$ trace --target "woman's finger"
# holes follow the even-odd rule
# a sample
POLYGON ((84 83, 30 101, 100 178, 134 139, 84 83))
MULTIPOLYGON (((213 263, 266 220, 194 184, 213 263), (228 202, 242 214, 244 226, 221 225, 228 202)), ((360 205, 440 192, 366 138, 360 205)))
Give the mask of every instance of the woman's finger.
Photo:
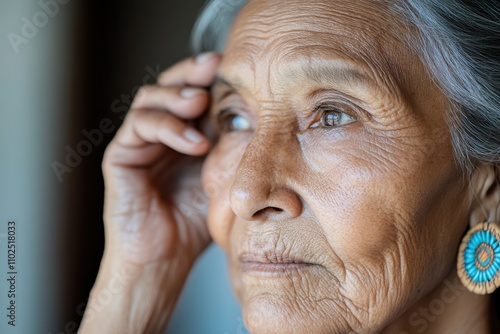
POLYGON ((206 153, 209 147, 209 142, 204 135, 194 128, 168 112, 160 110, 140 109, 134 109, 127 116, 124 123, 117 133, 113 142, 123 147, 135 148, 142 147, 151 144, 163 144, 181 153, 191 155, 201 155, 206 153))
POLYGON ((158 84, 162 86, 182 86, 186 85, 195 86, 207 87, 211 85, 214 79, 221 57, 218 53, 209 52, 198 55, 198 56, 189 58, 182 61, 173 66, 161 74, 158 79, 158 84))
POLYGON ((193 119, 198 117, 207 109, 209 97, 207 90, 200 88, 182 87, 143 86, 138 92, 132 104, 131 109, 158 109, 171 112, 173 114, 184 119, 193 119))

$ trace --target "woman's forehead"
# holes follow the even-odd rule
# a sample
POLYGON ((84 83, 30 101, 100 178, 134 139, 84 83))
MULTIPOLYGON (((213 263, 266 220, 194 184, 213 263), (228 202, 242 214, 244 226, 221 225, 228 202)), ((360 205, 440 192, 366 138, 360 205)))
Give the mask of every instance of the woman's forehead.
POLYGON ((297 38, 296 43, 300 43, 301 36, 320 41, 330 41, 334 39, 341 39, 345 41, 355 38, 350 42, 363 41, 372 42, 376 39, 388 39, 399 35, 403 26, 390 11, 389 6, 375 0, 337 0, 333 1, 315 0, 310 1, 298 0, 287 0, 284 6, 283 1, 271 0, 252 1, 242 8, 233 27, 232 39, 237 40, 244 36, 246 41, 250 40, 256 43, 264 41, 268 44, 279 44, 280 39, 289 36, 297 38))
POLYGON ((379 69, 387 74, 406 65, 409 59, 416 60, 404 41, 404 27, 390 13, 387 7, 376 1, 301 1, 295 0, 287 1, 286 6, 282 2, 274 0, 259 0, 251 2, 243 8, 236 20, 229 38, 221 71, 235 71, 233 63, 238 63, 242 68, 246 66, 254 72, 276 72, 276 67, 285 62, 307 61, 309 59, 333 61, 338 60, 362 69, 372 70, 379 69))

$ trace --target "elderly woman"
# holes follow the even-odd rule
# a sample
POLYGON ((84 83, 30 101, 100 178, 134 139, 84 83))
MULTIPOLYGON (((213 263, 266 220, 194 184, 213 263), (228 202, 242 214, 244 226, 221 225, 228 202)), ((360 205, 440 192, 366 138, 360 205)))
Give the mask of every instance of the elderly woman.
POLYGON ((103 164, 106 187, 104 220, 107 244, 100 269, 81 328, 80 333, 157 333, 164 329, 192 264, 212 239, 226 252, 234 290, 242 306, 244 321, 250 333, 498 333, 492 293, 500 284, 500 198, 500 1, 431 0, 255 0, 244 3, 229 1, 211 1, 197 24, 193 40, 198 47, 223 53, 204 53, 173 66, 160 77, 156 86, 144 87, 136 97, 127 118, 106 151, 103 164))

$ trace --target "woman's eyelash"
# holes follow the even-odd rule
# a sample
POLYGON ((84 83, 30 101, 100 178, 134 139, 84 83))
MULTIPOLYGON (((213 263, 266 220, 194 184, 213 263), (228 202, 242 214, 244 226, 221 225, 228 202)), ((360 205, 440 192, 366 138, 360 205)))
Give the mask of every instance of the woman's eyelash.
POLYGON ((232 113, 232 109, 230 108, 222 108, 224 109, 220 109, 216 114, 216 117, 217 121, 223 120, 226 115, 232 113))

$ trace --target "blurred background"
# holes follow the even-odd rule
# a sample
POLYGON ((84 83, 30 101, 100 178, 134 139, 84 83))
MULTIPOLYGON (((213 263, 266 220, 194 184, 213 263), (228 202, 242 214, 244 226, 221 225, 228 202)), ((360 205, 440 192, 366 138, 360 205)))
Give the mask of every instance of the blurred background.
MULTIPOLYGON (((95 279, 104 244, 102 223, 103 183, 100 166, 104 149, 120 125, 138 87, 146 83, 153 84, 158 73, 190 54, 189 37, 191 28, 202 5, 202 0, 125 1, 29 0, 0 0, 0 291, 0 333, 76 333, 91 288, 95 279), (7 221, 16 221, 16 327, 8 326, 7 243, 7 221)), ((225 261, 220 249, 212 245, 200 259, 191 275, 166 333, 210 333, 219 334, 246 333, 241 321, 240 310, 230 290, 225 261)))

